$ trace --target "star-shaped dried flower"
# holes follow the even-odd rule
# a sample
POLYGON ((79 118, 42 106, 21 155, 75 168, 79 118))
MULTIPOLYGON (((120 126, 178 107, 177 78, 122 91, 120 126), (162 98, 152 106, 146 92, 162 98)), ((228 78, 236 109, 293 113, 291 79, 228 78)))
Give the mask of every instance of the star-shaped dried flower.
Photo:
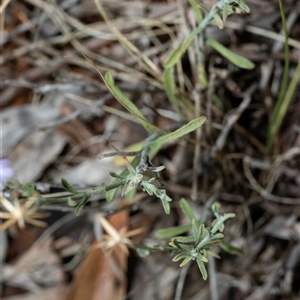
POLYGON ((108 233, 103 235, 103 241, 98 244, 98 247, 103 248, 109 255, 113 249, 118 246, 121 250, 123 252, 128 256, 129 252, 128 247, 132 246, 132 242, 130 238, 139 234, 143 232, 143 228, 140 228, 129 231, 127 231, 127 227, 125 226, 120 229, 120 231, 117 231, 104 217, 99 214, 98 213, 96 217, 106 232, 106 233, 108 233))
POLYGON ((24 228, 26 223, 32 224, 32 225, 44 227, 46 223, 37 219, 48 217, 50 213, 43 212, 39 212, 37 207, 32 207, 36 200, 38 195, 25 199, 21 202, 18 197, 17 192, 13 191, 11 195, 12 195, 12 201, 6 199, 2 193, 0 193, 0 209, 1 207, 0 216, 1 219, 8 219, 0 225, 0 230, 4 230, 16 223, 20 228, 24 228))

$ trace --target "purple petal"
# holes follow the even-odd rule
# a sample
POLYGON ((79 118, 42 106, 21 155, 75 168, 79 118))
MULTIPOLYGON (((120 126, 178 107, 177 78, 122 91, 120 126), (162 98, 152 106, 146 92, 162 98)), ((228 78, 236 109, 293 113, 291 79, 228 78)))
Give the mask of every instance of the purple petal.
POLYGON ((9 159, 0 159, 0 189, 2 189, 5 182, 9 180, 13 175, 14 173, 13 169, 11 168, 11 164, 9 159))

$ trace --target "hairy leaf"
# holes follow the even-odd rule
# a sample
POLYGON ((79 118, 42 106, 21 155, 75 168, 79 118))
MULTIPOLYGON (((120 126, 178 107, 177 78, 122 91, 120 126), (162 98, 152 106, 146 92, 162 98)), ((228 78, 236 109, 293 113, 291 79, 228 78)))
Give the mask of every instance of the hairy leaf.
POLYGON ((121 90, 116 86, 112 75, 110 72, 107 72, 104 77, 105 82, 110 91, 116 98, 130 113, 136 117, 141 124, 149 133, 153 133, 158 131, 158 129, 148 121, 146 119, 139 109, 136 106, 129 98, 125 96, 121 90))
POLYGON ((181 137, 193 131, 204 124, 206 117, 202 116, 203 117, 200 117, 191 121, 185 125, 175 131, 164 135, 153 141, 149 144, 151 148, 152 147, 157 146, 161 146, 173 140, 181 137))
POLYGON ((191 229, 191 224, 186 224, 188 225, 184 225, 178 226, 170 227, 158 230, 156 233, 156 236, 160 238, 169 238, 182 234, 186 232, 190 229, 191 229))
POLYGON ((79 192, 74 189, 64 178, 61 178, 61 183, 64 188, 68 191, 73 194, 79 194, 79 192))
POLYGON ((199 258, 197 258, 197 263, 200 271, 204 280, 208 279, 207 278, 207 272, 203 261, 199 258))
POLYGON ((180 205, 181 209, 186 216, 187 216, 190 221, 191 221, 196 218, 195 217, 193 213, 192 209, 188 202, 184 199, 182 199, 184 198, 180 199, 180 205))
POLYGON ((255 67, 254 63, 250 61, 250 60, 235 53, 230 50, 215 40, 209 39, 207 39, 206 42, 209 45, 217 51, 235 65, 240 68, 245 69, 252 69, 255 67))
POLYGON ((178 115, 178 116, 182 116, 178 103, 178 99, 176 99, 176 97, 175 93, 176 87, 174 75, 174 67, 165 69, 163 74, 165 91, 166 91, 168 98, 174 110, 178 115))

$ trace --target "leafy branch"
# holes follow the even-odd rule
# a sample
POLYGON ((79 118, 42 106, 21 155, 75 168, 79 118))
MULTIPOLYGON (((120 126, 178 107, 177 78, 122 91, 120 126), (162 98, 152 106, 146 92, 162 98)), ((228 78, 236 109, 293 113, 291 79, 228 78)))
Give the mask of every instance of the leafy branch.
POLYGON ((166 69, 171 68, 176 64, 185 52, 197 35, 204 31, 211 23, 215 20, 221 30, 224 26, 224 23, 229 15, 233 14, 238 8, 248 13, 250 12, 249 7, 245 4, 243 0, 222 0, 217 2, 205 16, 198 25, 179 46, 174 49, 169 56, 164 65, 166 69))
MULTIPOLYGON (((172 238, 168 245, 155 245, 150 247, 135 245, 135 248, 141 256, 145 256, 157 251, 168 251, 175 255, 173 259, 174 262, 182 260, 179 267, 182 267, 191 261, 196 261, 199 269, 204 280, 207 280, 207 273, 205 265, 208 261, 207 255, 209 254, 217 258, 220 258, 218 254, 211 249, 215 246, 224 244, 227 246, 222 248, 228 252, 232 253, 235 251, 236 254, 241 253, 240 249, 235 248, 229 244, 223 242, 224 237, 223 232, 225 228, 224 222, 230 218, 235 218, 235 213, 220 214, 219 211, 220 207, 219 203, 213 204, 211 208, 215 216, 215 218, 209 227, 195 219, 192 209, 185 199, 180 199, 180 205, 183 212, 191 221, 191 227, 192 231, 190 235, 184 236, 177 236, 172 238)), ((176 227, 172 227, 171 231, 176 232, 176 227)))

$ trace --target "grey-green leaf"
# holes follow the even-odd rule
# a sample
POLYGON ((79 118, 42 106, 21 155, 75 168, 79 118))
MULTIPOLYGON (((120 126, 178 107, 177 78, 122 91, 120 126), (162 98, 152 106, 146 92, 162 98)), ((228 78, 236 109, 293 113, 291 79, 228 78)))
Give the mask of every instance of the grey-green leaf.
POLYGON ((238 67, 244 69, 253 69, 255 66, 253 62, 248 59, 237 54, 233 52, 215 40, 209 39, 207 39, 206 42, 209 45, 217 51, 226 58, 232 63, 238 67))
POLYGON ((182 234, 186 232, 190 229, 191 229, 191 224, 186 224, 188 225, 184 225, 178 226, 170 227, 158 230, 156 233, 156 236, 160 238, 169 238, 182 234))
POLYGON ((68 198, 67 202, 68 206, 73 207, 77 206, 77 202, 73 200, 70 198, 68 198))
POLYGON ((79 215, 81 211, 84 207, 90 198, 90 196, 85 196, 78 205, 75 210, 76 217, 77 216, 79 215))
POLYGON ((165 197, 161 197, 162 204, 165 212, 167 214, 171 213, 170 212, 170 207, 169 203, 172 199, 170 197, 166 196, 165 197))
POLYGON ((174 110, 178 115, 178 116, 182 116, 182 114, 179 107, 178 100, 176 97, 175 93, 176 87, 174 75, 174 67, 173 67, 165 69, 163 74, 165 91, 166 91, 168 98, 174 110))
POLYGON ((194 29, 184 41, 183 43, 173 50, 167 59, 164 65, 165 68, 170 68, 174 66, 180 60, 182 56, 185 52, 189 46, 192 42, 195 37, 203 30, 203 28, 198 26, 196 29, 194 29))
POLYGON ((245 4, 243 0, 235 0, 237 1, 233 1, 235 2, 239 5, 241 9, 242 9, 246 12, 248 13, 250 12, 250 8, 245 4))
POLYGON ((208 279, 207 278, 207 273, 204 263, 201 259, 200 257, 198 258, 197 259, 197 263, 200 271, 204 280, 208 279))
POLYGON ((121 90, 115 85, 114 79, 111 73, 107 72, 104 77, 105 83, 109 89, 110 91, 115 97, 130 113, 136 117, 141 124, 149 133, 153 133, 158 131, 158 129, 148 121, 146 119, 139 109, 136 106, 129 98, 125 96, 121 90))
MULTIPOLYGON (((117 190, 118 189, 113 189, 106 192, 106 200, 109 202, 111 202, 113 199, 117 190)), ((124 178, 129 174, 129 172, 127 168, 123 170, 118 176, 124 178)), ((131 163, 131 166, 136 167, 140 159, 140 157, 135 157, 131 163)))
POLYGON ((192 209, 188 202, 183 198, 181 199, 180 200, 180 205, 181 209, 183 212, 188 218, 191 222, 192 222, 192 221, 195 217, 193 213, 192 209))
POLYGON ((196 17, 197 23, 200 24, 202 22, 203 18, 201 10, 200 10, 198 2, 195 0, 188 0, 190 4, 191 5, 196 17))
POLYGON ((223 241, 222 242, 220 245, 221 248, 227 252, 234 255, 239 255, 243 254, 243 250, 240 248, 234 246, 230 244, 223 241))
POLYGON ((73 194, 78 194, 80 193, 76 191, 63 177, 61 180, 61 182, 62 186, 68 191, 73 194))
POLYGON ((180 236, 173 238, 176 239, 177 242, 182 243, 186 243, 186 244, 188 243, 195 242, 195 237, 193 236, 180 236))
POLYGON ((173 140, 181 137, 193 131, 204 124, 206 117, 203 116, 198 118, 191 121, 185 125, 173 132, 164 135, 153 141, 149 144, 150 147, 161 146, 173 140))
POLYGON ((144 258, 150 255, 151 253, 151 252, 147 247, 137 246, 139 247, 135 247, 135 249, 140 257, 144 258))

